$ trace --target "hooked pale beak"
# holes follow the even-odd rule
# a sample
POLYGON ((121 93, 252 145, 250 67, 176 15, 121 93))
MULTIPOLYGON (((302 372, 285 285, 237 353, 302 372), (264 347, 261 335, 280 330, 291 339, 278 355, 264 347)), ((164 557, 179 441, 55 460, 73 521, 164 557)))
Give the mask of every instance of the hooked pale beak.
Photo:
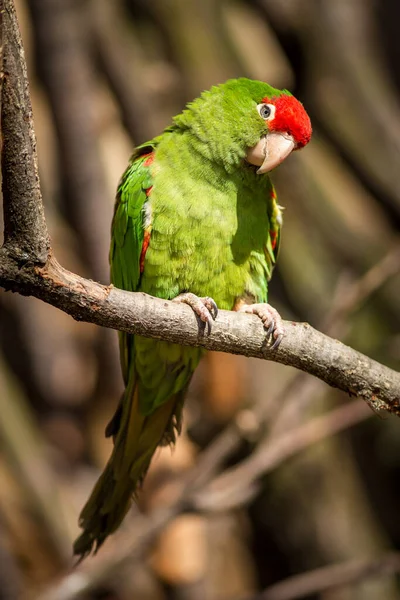
POLYGON ((257 170, 257 174, 263 174, 270 171, 282 163, 295 147, 295 143, 292 135, 280 133, 272 132, 261 138, 257 144, 248 150, 246 157, 246 159, 249 163, 261 167, 257 170))

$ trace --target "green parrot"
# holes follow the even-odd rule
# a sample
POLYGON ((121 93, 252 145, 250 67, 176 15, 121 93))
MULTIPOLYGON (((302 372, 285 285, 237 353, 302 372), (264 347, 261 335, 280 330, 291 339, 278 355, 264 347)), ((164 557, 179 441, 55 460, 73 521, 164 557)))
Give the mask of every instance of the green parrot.
MULTIPOLYGON (((202 321, 210 326, 219 308, 253 313, 260 317, 271 339, 272 347, 277 348, 284 334, 281 317, 267 302, 268 285, 278 254, 282 216, 268 173, 282 162, 292 151, 304 147, 312 137, 310 120, 302 104, 287 91, 275 89, 263 82, 240 78, 211 88, 190 104, 160 136, 136 148, 118 187, 112 230, 110 257, 112 282, 116 287, 189 304, 202 321)), ((120 351, 125 390, 120 404, 105 433, 115 441, 112 454, 80 516, 79 523, 83 531, 74 544, 74 553, 82 558, 99 548, 106 538, 119 527, 147 471, 157 447, 174 443, 181 429, 183 403, 186 391, 204 350, 119 332, 120 351)))

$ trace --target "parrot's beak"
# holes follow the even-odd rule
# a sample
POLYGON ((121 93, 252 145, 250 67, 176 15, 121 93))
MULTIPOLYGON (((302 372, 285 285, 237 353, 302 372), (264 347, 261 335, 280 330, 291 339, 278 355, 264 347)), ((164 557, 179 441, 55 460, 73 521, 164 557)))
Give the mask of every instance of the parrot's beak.
POLYGON ((259 142, 247 151, 246 159, 249 163, 261 167, 257 170, 257 174, 263 174, 270 171, 283 162, 296 146, 293 138, 290 134, 271 132, 261 138, 259 142))

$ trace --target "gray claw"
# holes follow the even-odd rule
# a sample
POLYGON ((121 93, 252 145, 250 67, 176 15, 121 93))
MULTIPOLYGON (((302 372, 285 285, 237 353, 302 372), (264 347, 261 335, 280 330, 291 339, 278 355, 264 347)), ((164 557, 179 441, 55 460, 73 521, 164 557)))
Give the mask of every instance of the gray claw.
POLYGON ((283 338, 283 334, 279 334, 275 341, 270 347, 271 350, 273 350, 277 349, 281 342, 283 338))
POLYGON ((267 337, 269 338, 272 334, 274 332, 275 326, 275 321, 273 318, 269 327, 266 332, 267 337))
POLYGON ((204 297, 204 302, 214 320, 217 318, 218 314, 218 307, 215 301, 210 297, 204 297))
POLYGON ((275 350, 280 344, 284 336, 284 331, 281 317, 275 309, 266 303, 260 303, 258 304, 245 305, 240 306, 239 311, 242 312, 256 314, 262 321, 266 331, 266 337, 267 341, 272 336, 270 350, 275 350))
POLYGON ((210 297, 199 297, 190 292, 184 292, 172 300, 175 302, 179 302, 188 304, 203 323, 207 324, 209 333, 211 331, 212 321, 216 319, 218 312, 218 308, 214 300, 210 297))
POLYGON ((207 315, 206 320, 210 332, 211 328, 211 327, 213 323, 213 316, 210 311, 210 314, 207 315))

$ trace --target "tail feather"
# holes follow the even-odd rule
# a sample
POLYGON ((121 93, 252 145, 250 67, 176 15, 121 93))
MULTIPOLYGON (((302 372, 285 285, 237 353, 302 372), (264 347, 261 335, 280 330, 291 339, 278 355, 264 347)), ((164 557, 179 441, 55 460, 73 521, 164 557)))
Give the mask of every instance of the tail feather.
POLYGON ((184 390, 180 391, 148 415, 143 415, 139 409, 138 386, 131 391, 128 386, 123 399, 122 409, 117 410, 118 417, 112 420, 106 432, 114 436, 114 448, 111 456, 80 515, 79 523, 83 531, 74 544, 74 553, 82 559, 93 551, 97 551, 107 537, 118 528, 129 509, 132 501, 150 465, 151 460, 158 446, 174 443, 176 434, 180 432, 184 390), (118 422, 118 431, 115 430, 118 422))

